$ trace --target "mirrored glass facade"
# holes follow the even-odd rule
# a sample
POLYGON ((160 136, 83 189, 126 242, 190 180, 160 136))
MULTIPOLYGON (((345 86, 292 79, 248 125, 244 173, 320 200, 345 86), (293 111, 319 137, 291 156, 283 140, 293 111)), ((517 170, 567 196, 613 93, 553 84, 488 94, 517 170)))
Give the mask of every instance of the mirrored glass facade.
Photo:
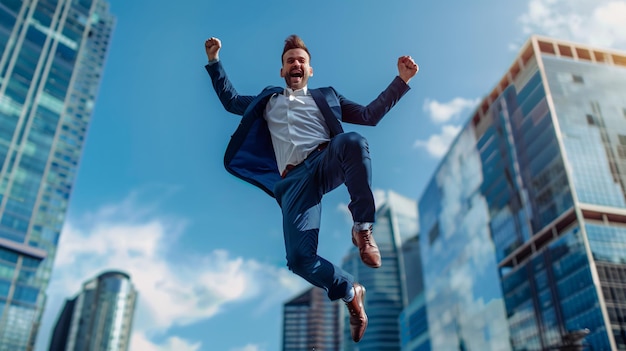
MULTIPOLYGON (((419 202, 420 244, 423 258, 425 299, 431 350, 509 350, 509 335, 506 320, 506 312, 498 272, 495 250, 490 234, 490 198, 484 192, 483 166, 480 153, 477 148, 476 132, 474 128, 466 128, 461 133, 436 172, 419 202)), ((494 196, 504 196, 501 188, 494 196)))
POLYGON ((110 271, 101 274, 94 279, 84 283, 82 291, 74 298, 67 301, 56 323, 50 344, 49 351, 128 351, 137 296, 137 293, 128 275, 122 272, 110 271))
POLYGON ((428 333, 428 325, 424 295, 423 272, 421 252, 418 234, 402 243, 402 254, 405 270, 406 293, 409 304, 400 314, 399 319, 401 351, 431 351, 428 333))
POLYGON ((49 281, 60 233, 62 227, 94 103, 114 20, 109 13, 106 0, 0 0, 0 350, 14 351, 29 350, 33 348, 46 298, 45 293, 49 281))
POLYGON ((401 349, 399 322, 399 317, 402 310, 408 305, 406 276, 418 271, 405 271, 404 257, 402 247, 404 243, 417 235, 417 205, 415 201, 392 192, 388 192, 385 203, 378 208, 376 214, 376 222, 373 228, 374 236, 381 253, 382 267, 375 269, 365 266, 361 261, 357 247, 352 247, 343 261, 343 268, 354 276, 355 280, 363 285, 366 289, 365 307, 369 322, 365 335, 359 343, 353 343, 350 334, 348 317, 346 312, 344 322, 343 351, 357 350, 362 351, 396 351, 401 349))
POLYGON ((423 290, 421 293, 412 298, 410 304, 401 313, 399 320, 400 329, 401 351, 432 351, 429 337, 428 318, 427 319, 426 305, 423 290))
MULTIPOLYGON (((594 288, 595 299, 588 302, 597 304, 592 314, 584 319, 564 318, 567 330, 578 328, 589 328, 592 332, 588 339, 595 349, 626 350, 626 227, 626 107, 626 52, 613 52, 563 43, 553 43, 552 47, 545 43, 539 49, 548 53, 543 56, 546 79, 550 87, 555 112, 560 128, 563 147, 571 174, 571 183, 577 199, 577 211, 592 274, 590 278, 594 288), (550 48, 557 52, 552 55, 550 48)), ((568 306, 572 309, 579 306, 568 306)))
POLYGON ((432 350, 537 350, 560 349, 579 331, 584 337, 583 344, 590 350, 626 350, 626 155, 626 53, 587 47, 579 44, 534 36, 525 45, 505 76, 482 102, 450 148, 419 201, 420 243, 424 265, 425 302, 432 350))

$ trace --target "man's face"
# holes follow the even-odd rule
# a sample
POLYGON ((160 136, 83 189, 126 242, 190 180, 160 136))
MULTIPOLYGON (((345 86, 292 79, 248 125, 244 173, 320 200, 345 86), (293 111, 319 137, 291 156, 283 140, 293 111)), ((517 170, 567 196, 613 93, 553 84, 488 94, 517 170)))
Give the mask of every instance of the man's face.
POLYGON ((310 60, 309 56, 305 50, 299 48, 287 50, 283 56, 283 65, 280 72, 281 77, 285 79, 287 86, 294 90, 301 89, 307 85, 308 79, 312 75, 313 71, 312 67, 310 65, 310 60))

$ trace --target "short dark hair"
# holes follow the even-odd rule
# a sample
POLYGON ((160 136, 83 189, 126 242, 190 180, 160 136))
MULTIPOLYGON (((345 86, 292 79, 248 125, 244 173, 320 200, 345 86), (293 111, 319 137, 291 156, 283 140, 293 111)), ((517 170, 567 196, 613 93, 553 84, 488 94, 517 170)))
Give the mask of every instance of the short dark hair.
POLYGON ((289 36, 289 37, 285 39, 285 43, 282 55, 281 56, 281 63, 282 63, 284 55, 288 50, 295 49, 302 49, 308 54, 309 58, 309 60, 311 59, 311 55, 303 40, 298 36, 294 34, 293 34, 289 36))

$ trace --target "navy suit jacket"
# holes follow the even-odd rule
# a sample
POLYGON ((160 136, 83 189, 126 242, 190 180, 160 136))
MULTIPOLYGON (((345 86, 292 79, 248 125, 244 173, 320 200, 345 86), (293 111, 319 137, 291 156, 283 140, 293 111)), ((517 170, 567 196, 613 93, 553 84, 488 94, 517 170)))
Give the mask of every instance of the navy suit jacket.
MULTIPOLYGON (((276 161, 270 134, 266 121, 263 115, 268 100, 274 94, 283 92, 284 88, 273 86, 267 87, 258 96, 249 96, 239 95, 230 82, 220 61, 205 67, 211 78, 213 86, 219 99, 227 111, 242 116, 241 122, 233 135, 227 147, 224 158, 224 165, 228 172, 260 188, 274 198, 273 190, 275 183, 281 179, 276 161)), ((397 76, 391 83, 376 99, 366 106, 361 105, 350 101, 329 87, 309 90, 313 98, 325 119, 332 137, 343 132, 340 121, 363 125, 376 125, 382 118, 410 88, 406 83, 397 76)))

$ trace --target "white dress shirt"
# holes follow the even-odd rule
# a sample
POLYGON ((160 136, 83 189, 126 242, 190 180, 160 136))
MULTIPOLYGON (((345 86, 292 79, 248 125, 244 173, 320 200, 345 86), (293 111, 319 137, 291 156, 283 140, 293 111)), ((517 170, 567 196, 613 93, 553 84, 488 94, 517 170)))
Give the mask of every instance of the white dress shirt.
POLYGON ((279 171, 282 175, 287 165, 297 165, 304 161, 308 155, 322 143, 330 140, 330 134, 324 118, 306 87, 295 91, 287 87, 283 94, 274 94, 267 103, 264 115, 269 128, 279 171))

